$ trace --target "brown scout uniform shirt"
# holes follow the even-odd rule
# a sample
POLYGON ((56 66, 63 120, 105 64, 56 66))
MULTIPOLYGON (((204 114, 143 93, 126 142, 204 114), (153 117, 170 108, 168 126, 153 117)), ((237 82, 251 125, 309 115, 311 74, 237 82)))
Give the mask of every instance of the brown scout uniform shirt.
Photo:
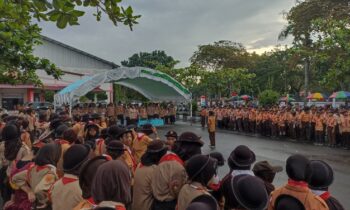
POLYGON ((177 206, 177 210, 186 210, 187 206, 188 207, 192 200, 204 194, 210 195, 205 188, 204 188, 198 183, 193 183, 191 184, 185 184, 181 189, 178 197, 177 206))
POLYGON ((175 154, 169 152, 161 158, 160 162, 154 171, 152 178, 152 190, 154 198, 155 199, 162 202, 165 201, 172 201, 176 199, 181 188, 187 181, 187 175, 185 170, 183 161, 175 154), (172 189, 170 189, 170 184, 176 181, 180 185, 179 189, 175 191, 172 189))
POLYGON ((66 141, 64 140, 57 140, 54 142, 61 145, 61 153, 60 158, 57 164, 57 174, 60 179, 63 175, 64 174, 63 169, 63 157, 65 153, 71 145, 66 141))
POLYGON ((52 205, 52 209, 55 210, 72 209, 76 206, 83 200, 82 195, 82 191, 79 185, 79 181, 77 176, 69 174, 64 174, 64 176, 60 179, 52 186, 50 190, 50 194, 52 205))
POLYGON ((133 143, 132 147, 134 152, 134 157, 137 164, 140 162, 142 155, 146 152, 147 148, 147 147, 152 141, 153 140, 146 135, 142 133, 138 133, 137 136, 137 137, 133 142, 133 143))
POLYGON ((211 132, 215 132, 216 126, 216 121, 215 116, 210 116, 208 119, 208 131, 211 132))
POLYGON ((50 188, 55 182, 58 178, 56 173, 56 169, 55 167, 51 165, 39 166, 33 165, 33 167, 29 167, 28 170, 24 170, 16 174, 12 177, 12 182, 17 186, 20 188, 26 185, 28 185, 34 193, 38 202, 41 204, 45 204, 48 203, 48 192, 50 188))
POLYGON ((327 204, 319 197, 313 194, 311 190, 306 186, 305 187, 299 186, 293 186, 289 184, 277 189, 271 193, 271 196, 270 201, 268 206, 268 210, 274 210, 275 208, 275 202, 279 195, 286 194, 294 197, 300 201, 304 204, 306 210, 328 210, 327 204))
POLYGON ((153 203, 152 186, 151 187, 152 181, 152 177, 156 167, 158 167, 156 165, 148 166, 143 166, 140 164, 136 170, 135 173, 134 181, 133 194, 133 199, 132 210, 150 210, 153 203))

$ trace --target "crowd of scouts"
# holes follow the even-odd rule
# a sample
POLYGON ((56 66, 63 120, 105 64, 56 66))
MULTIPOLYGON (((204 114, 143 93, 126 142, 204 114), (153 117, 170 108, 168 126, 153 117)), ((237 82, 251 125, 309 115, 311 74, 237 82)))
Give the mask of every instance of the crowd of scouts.
POLYGON ((255 153, 246 146, 242 145, 235 147, 226 161, 219 151, 203 155, 201 149, 204 143, 194 132, 185 132, 179 135, 174 131, 167 132, 164 140, 160 140, 156 130, 150 123, 138 128, 131 124, 127 128, 114 120, 104 121, 99 113, 81 114, 75 113, 71 119, 67 112, 52 113, 40 112, 38 119, 30 108, 24 115, 14 116, 2 115, 0 124, 1 140, 0 147, 1 195, 4 205, 3 210, 19 210, 42 209, 65 210, 69 209, 80 210, 96 209, 101 210, 115 209, 120 210, 286 210, 340 210, 344 209, 328 190, 333 181, 333 169, 326 163, 319 160, 310 160, 301 155, 291 155, 286 162, 286 170, 289 180, 284 186, 275 189, 273 182, 276 173, 281 171, 282 167, 271 166, 267 161, 256 162, 255 153), (231 171, 224 177, 219 177, 218 168, 224 166, 226 162, 231 171), (38 138, 30 134, 29 121, 33 122, 34 131, 42 129, 38 138))
MULTIPOLYGON (((203 128, 208 124, 208 128, 213 126, 212 122, 209 123, 210 113, 212 112, 215 117, 215 125, 220 129, 225 129, 235 131, 242 133, 259 134, 259 135, 274 138, 288 138, 305 142, 311 142, 317 145, 327 145, 331 147, 342 147, 346 149, 350 149, 350 111, 344 108, 334 109, 327 107, 278 107, 262 108, 240 107, 235 108, 227 107, 219 108, 215 107, 213 108, 203 108, 200 113, 201 117, 201 123, 203 128)), ((210 129, 216 131, 213 127, 210 129)))

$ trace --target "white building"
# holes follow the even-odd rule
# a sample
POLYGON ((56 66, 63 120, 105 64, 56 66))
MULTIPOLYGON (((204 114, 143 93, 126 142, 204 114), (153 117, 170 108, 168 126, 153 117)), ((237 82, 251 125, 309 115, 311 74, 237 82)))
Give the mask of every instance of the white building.
MULTIPOLYGON (((43 94, 45 90, 52 90, 56 91, 65 87, 73 82, 86 76, 91 75, 119 67, 117 64, 103 59, 83 51, 67 45, 47 37, 43 36, 43 44, 35 48, 34 53, 37 57, 45 58, 49 60, 62 70, 64 74, 60 80, 56 80, 52 77, 48 75, 42 70, 38 70, 37 73, 44 85, 44 88, 36 87, 32 85, 19 85, 15 86, 4 84, 0 84, 0 107, 3 107, 7 109, 13 109, 14 105, 27 102, 44 101, 43 94)), ((110 101, 113 96, 113 91, 112 84, 104 84, 99 88, 107 92, 110 101)))

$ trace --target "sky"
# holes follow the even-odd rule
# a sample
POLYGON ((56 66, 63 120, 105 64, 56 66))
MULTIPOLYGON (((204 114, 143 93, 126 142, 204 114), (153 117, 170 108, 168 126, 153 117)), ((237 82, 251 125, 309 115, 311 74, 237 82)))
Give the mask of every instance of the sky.
POLYGON ((282 13, 288 10, 295 4, 295 0, 124 0, 122 4, 132 6, 135 14, 143 15, 132 32, 127 26, 121 25, 115 27, 107 17, 103 16, 102 21, 97 22, 90 12, 79 20, 81 25, 59 29, 52 23, 44 22, 38 23, 42 28, 42 34, 102 58, 119 64, 135 53, 142 52, 150 52, 154 50, 164 50, 167 54, 180 61, 177 67, 184 67, 189 65, 189 59, 199 46, 221 40, 228 40, 242 43, 251 52, 263 53, 272 49, 277 45, 283 45, 290 44, 290 40, 278 41, 278 34, 286 24, 282 13))

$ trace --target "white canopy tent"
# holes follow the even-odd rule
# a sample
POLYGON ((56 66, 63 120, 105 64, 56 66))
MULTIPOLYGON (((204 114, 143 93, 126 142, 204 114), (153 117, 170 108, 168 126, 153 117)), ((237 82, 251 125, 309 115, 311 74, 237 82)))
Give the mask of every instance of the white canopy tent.
POLYGON ((73 83, 58 92, 54 97, 54 105, 59 106, 64 104, 68 104, 71 106, 78 101, 80 97, 85 95, 90 91, 98 87, 104 83, 115 83, 132 89, 142 94, 151 101, 158 102, 166 101, 167 102, 190 102, 192 98, 191 93, 186 88, 173 78, 166 74, 156 70, 142 67, 120 67, 120 68, 109 70, 96 75, 84 78, 73 83))

